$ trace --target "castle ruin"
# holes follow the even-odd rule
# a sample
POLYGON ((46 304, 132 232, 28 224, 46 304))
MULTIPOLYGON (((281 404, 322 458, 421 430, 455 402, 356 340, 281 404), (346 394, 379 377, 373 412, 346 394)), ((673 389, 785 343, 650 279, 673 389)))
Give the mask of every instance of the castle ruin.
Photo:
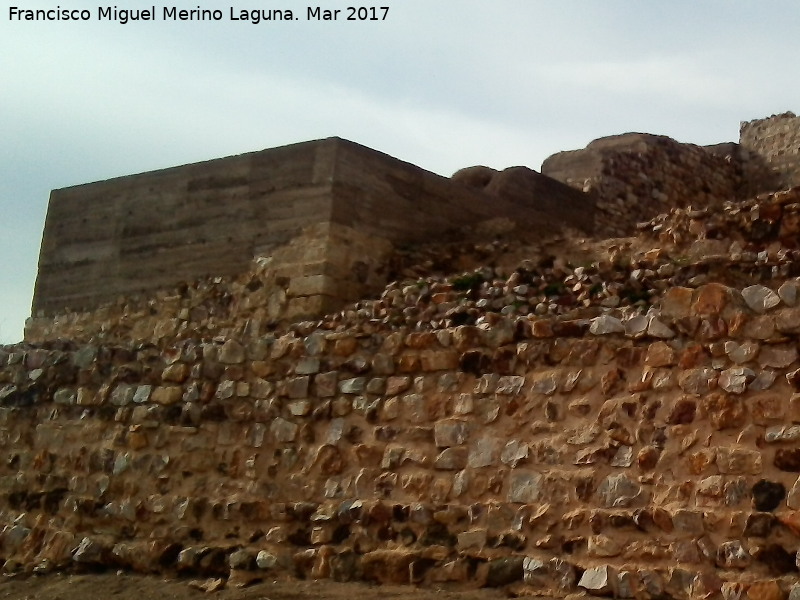
POLYGON ((260 578, 301 577, 428 585, 507 587, 510 594, 564 597, 576 594, 629 599, 794 600, 800 596, 800 209, 798 119, 789 113, 743 124, 740 143, 701 148, 646 134, 624 134, 547 160, 540 174, 524 169, 468 168, 448 180, 343 140, 325 140, 56 191, 52 196, 27 342, 0 348, 0 553, 5 572, 111 568, 147 573, 217 577, 238 586, 260 578), (470 267, 443 274, 446 265, 470 267))

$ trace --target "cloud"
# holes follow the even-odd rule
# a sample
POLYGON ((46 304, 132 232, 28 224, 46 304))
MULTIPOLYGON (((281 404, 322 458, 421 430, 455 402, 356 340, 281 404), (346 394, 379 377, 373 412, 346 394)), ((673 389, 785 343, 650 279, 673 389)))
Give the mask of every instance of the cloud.
POLYGON ((536 72, 548 86, 559 86, 563 93, 596 93, 639 101, 646 98, 668 98, 671 103, 681 103, 696 106, 718 105, 721 98, 731 97, 736 89, 736 80, 728 73, 710 73, 699 68, 697 61, 681 57, 646 57, 621 61, 595 61, 547 64, 537 67, 536 72))

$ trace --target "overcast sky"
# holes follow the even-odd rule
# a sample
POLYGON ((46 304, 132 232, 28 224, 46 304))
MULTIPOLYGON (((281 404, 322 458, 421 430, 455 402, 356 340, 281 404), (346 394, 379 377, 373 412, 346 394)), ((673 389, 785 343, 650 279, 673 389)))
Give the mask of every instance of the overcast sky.
MULTIPOLYGON (((558 151, 579 148, 598 137, 634 130, 667 135, 682 141, 703 144, 738 140, 739 122, 791 110, 800 113, 800 4, 795 0, 763 2, 693 0, 668 2, 495 0, 379 0, 390 11, 384 22, 345 22, 347 2, 322 2, 318 6, 343 9, 338 22, 313 23, 305 20, 307 4, 295 0, 155 3, 159 19, 164 6, 222 8, 223 22, 97 22, 98 2, 61 0, 60 7, 90 9, 90 22, 10 22, 9 7, 52 8, 57 3, 34 0, 0 0, 0 206, 3 212, 0 257, 0 343, 19 342, 30 305, 50 189, 333 135, 351 139, 446 176, 467 165, 484 164, 497 168, 521 164, 538 169, 545 158, 558 151), (230 8, 293 8, 300 21, 253 24, 227 20, 230 8)), ((157 0, 118 0, 119 8, 145 8, 157 0)))

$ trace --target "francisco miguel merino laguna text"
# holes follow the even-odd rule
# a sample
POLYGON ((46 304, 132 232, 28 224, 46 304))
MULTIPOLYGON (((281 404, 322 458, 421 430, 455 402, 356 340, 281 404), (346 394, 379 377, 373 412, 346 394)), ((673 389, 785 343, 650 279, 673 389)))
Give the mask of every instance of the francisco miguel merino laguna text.
MULTIPOLYGON (((249 22, 255 24, 266 21, 286 21, 301 20, 301 16, 310 21, 334 21, 338 20, 357 21, 381 21, 387 19, 389 7, 348 6, 341 9, 324 9, 320 7, 306 7, 306 12, 288 9, 241 9, 229 7, 228 20, 249 22)), ((10 21, 91 21, 93 13, 90 9, 71 9, 58 6, 54 9, 30 9, 11 6, 8 13, 10 21)), ((124 24, 134 21, 152 21, 159 20, 155 5, 145 9, 119 9, 115 6, 97 7, 96 14, 96 21, 113 21, 124 24)), ((161 7, 161 21, 221 21, 225 17, 221 9, 203 9, 199 6, 194 9, 180 9, 174 6, 170 7, 161 7)))

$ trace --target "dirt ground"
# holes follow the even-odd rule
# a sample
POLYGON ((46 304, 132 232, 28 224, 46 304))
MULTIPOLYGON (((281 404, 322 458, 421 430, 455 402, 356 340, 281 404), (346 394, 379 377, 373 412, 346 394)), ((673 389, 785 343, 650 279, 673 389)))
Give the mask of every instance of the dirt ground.
POLYGON ((215 592, 208 592, 198 588, 202 583, 213 588, 213 580, 170 579, 127 574, 104 573, 100 574, 51 574, 40 576, 0 576, 0 600, 190 600, 311 600, 506 600, 509 594, 500 590, 447 590, 439 588, 419 588, 412 586, 377 586, 359 583, 338 583, 326 580, 318 581, 263 581, 243 588, 225 587, 215 592))

